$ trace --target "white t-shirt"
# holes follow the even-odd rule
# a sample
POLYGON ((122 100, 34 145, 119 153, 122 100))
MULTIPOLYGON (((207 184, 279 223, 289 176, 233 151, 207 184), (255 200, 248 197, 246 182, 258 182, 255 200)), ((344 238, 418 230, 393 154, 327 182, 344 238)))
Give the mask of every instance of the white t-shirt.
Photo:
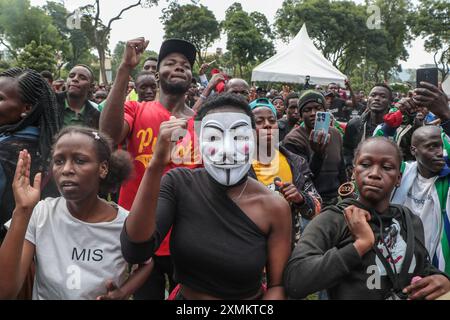
POLYGON ((437 176, 430 178, 425 178, 418 173, 416 178, 407 194, 407 199, 404 205, 410 209, 413 213, 421 218, 424 227, 425 245, 431 257, 435 253, 431 252, 436 248, 437 241, 439 241, 439 221, 434 212, 435 205, 439 206, 439 203, 435 204, 433 200, 432 194, 435 182, 438 178, 437 176))
POLYGON ((73 300, 78 299, 94 299, 98 296, 106 293, 105 282, 111 278, 117 286, 122 285, 127 275, 127 264, 121 253, 120 234, 128 212, 119 206, 117 216, 113 221, 97 223, 87 223, 77 219, 71 215, 67 208, 66 201, 63 197, 57 198, 48 198, 39 202, 33 211, 28 227, 25 238, 36 246, 35 254, 36 270, 33 291, 33 299, 73 300))

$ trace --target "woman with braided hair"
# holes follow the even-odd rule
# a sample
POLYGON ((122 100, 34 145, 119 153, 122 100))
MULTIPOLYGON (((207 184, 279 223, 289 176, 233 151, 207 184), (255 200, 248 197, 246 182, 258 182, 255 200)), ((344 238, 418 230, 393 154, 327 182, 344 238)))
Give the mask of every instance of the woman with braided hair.
MULTIPOLYGON (((2 225, 10 219, 14 208, 14 199, 12 189, 12 183, 19 153, 23 149, 28 150, 32 157, 31 168, 31 177, 33 178, 36 172, 40 171, 44 173, 43 182, 48 181, 46 173, 48 167, 53 136, 58 132, 60 124, 55 97, 53 92, 47 82, 38 72, 28 69, 13 68, 0 73, 0 227, 0 242, 4 237, 6 231, 2 225)), ((50 186, 43 189, 43 196, 55 195, 50 186)))

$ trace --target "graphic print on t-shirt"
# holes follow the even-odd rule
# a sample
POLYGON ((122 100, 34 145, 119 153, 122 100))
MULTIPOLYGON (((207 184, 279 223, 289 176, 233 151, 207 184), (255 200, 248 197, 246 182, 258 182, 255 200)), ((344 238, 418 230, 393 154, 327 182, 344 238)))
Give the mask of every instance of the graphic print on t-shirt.
MULTIPOLYGON (((176 146, 172 149, 171 156, 172 164, 179 165, 190 166, 201 163, 201 157, 197 143, 189 131, 183 131, 183 138, 176 142, 176 146)), ((152 128, 146 128, 148 129, 138 131, 136 137, 140 142, 139 144, 138 155, 136 155, 135 160, 140 162, 145 168, 147 168, 153 155, 157 140, 157 136, 154 136, 152 128), (145 148, 151 146, 150 151, 152 153, 145 153, 149 151, 145 148)))
MULTIPOLYGON (((400 223, 396 219, 392 219, 392 224, 389 226, 384 228, 383 233, 384 243, 380 240, 377 245, 378 248, 383 255, 390 264, 393 271, 396 270, 397 273, 400 273, 404 259, 406 251, 407 244, 406 243, 401 235, 401 230, 400 223)), ((379 275, 383 276, 387 275, 386 269, 380 259, 376 255, 376 264, 379 270, 379 275)), ((416 260, 414 255, 410 267, 407 273, 411 273, 414 271, 416 264, 416 260)))

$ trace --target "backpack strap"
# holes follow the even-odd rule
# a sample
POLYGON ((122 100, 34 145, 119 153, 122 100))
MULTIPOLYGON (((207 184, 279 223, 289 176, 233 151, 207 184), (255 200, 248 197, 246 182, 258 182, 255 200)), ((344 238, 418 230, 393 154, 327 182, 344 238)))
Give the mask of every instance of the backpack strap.
POLYGON ((411 217, 412 213, 407 208, 397 205, 393 205, 393 207, 397 208, 401 213, 404 218, 406 223, 407 239, 407 246, 404 261, 402 265, 402 269, 399 276, 399 282, 401 289, 405 287, 410 284, 409 278, 409 274, 408 272, 411 265, 415 250, 415 233, 411 217))

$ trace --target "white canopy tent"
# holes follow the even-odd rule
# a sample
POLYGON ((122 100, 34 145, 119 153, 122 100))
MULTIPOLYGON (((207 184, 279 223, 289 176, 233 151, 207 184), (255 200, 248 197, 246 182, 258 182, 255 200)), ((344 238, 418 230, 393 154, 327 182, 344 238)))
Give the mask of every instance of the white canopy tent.
POLYGON ((307 31, 305 23, 294 39, 290 42, 288 46, 272 57, 268 59, 256 67, 252 73, 252 81, 282 82, 287 83, 305 83, 305 77, 310 75, 310 82, 315 84, 324 85, 333 82, 337 83, 343 86, 346 76, 343 74, 329 62, 315 46, 309 37, 307 31))

